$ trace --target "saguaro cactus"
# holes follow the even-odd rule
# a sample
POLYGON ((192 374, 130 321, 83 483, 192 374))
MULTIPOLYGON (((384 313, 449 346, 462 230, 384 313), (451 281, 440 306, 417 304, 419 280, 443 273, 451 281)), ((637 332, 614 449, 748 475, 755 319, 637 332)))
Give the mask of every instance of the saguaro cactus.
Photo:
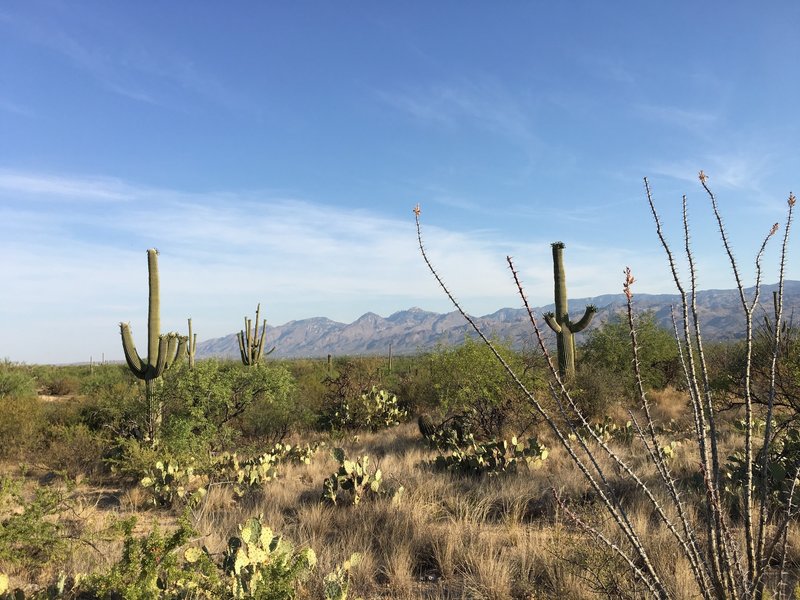
POLYGON ((196 350, 197 338, 197 334, 192 332, 192 319, 188 317, 188 336, 187 347, 186 347, 189 364, 189 369, 194 369, 195 363, 196 350))
POLYGON ((254 327, 252 320, 246 317, 244 318, 245 328, 237 335, 239 346, 241 359, 244 365, 249 366, 257 365, 263 357, 271 353, 275 350, 275 346, 265 354, 263 353, 266 330, 266 319, 263 320, 260 338, 259 335, 259 326, 260 302, 257 306, 254 327))
POLYGON ((565 246, 562 242, 553 242, 552 247, 554 270, 554 276, 555 312, 546 313, 544 317, 549 327, 556 333, 558 362, 559 373, 562 380, 570 380, 575 374, 575 353, 574 334, 579 332, 588 326, 597 310, 594 305, 587 305, 583 316, 578 322, 574 323, 570 320, 568 313, 568 303, 565 272, 563 264, 563 250, 565 246))
POLYGON ((156 442, 162 419, 163 408, 155 393, 155 381, 178 360, 182 357, 186 350, 187 337, 172 333, 160 334, 160 307, 158 264, 157 257, 159 252, 155 249, 148 249, 149 297, 148 320, 148 351, 146 359, 141 358, 136 350, 128 323, 120 323, 120 328, 123 348, 127 364, 136 377, 145 381, 148 412, 148 431, 151 444, 156 442))

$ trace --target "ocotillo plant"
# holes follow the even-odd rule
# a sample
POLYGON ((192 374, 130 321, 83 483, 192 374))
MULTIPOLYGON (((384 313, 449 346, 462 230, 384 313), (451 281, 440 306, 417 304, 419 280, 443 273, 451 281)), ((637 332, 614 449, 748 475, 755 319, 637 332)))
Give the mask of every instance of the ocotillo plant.
POLYGON ((241 359, 244 365, 249 366, 258 365, 263 357, 272 353, 275 349, 275 346, 265 354, 263 353, 266 330, 266 319, 263 320, 261 332, 259 338, 259 326, 260 302, 257 306, 254 327, 252 320, 246 317, 244 318, 245 328, 237 335, 239 346, 241 359))
POLYGON ((556 333, 558 365, 561 378, 566 381, 572 378, 575 372, 575 349, 574 334, 579 332, 588 326, 597 310, 594 305, 587 305, 583 317, 577 322, 571 322, 568 313, 568 303, 565 272, 563 262, 563 250, 565 246, 562 242, 553 242, 552 247, 554 274, 555 312, 546 313, 544 317, 549 327, 556 333))
POLYGON ((149 439, 152 444, 156 443, 162 419, 163 409, 161 401, 156 398, 155 387, 156 380, 185 354, 187 338, 173 332, 160 334, 160 305, 158 263, 157 258, 159 252, 155 249, 148 249, 149 296, 148 319, 148 351, 146 359, 141 358, 136 350, 128 323, 120 323, 120 328, 123 348, 127 364, 136 377, 145 381, 149 439))
POLYGON ((775 403, 778 350, 788 238, 796 199, 791 193, 779 260, 778 292, 772 343, 772 361, 763 437, 755 435, 751 372, 753 364, 753 312, 759 304, 762 270, 761 263, 768 241, 779 229, 777 222, 764 237, 755 260, 756 278, 753 295, 748 298, 714 195, 706 184, 707 176, 701 171, 698 177, 709 199, 735 279, 745 319, 745 351, 741 396, 745 408, 744 483, 739 486, 741 523, 729 523, 730 507, 725 494, 738 491, 724 482, 725 469, 720 459, 719 403, 709 383, 709 367, 704 350, 697 306, 697 272, 690 242, 687 200, 683 197, 683 240, 688 269, 688 287, 678 275, 675 256, 665 238, 647 178, 645 184, 648 203, 680 297, 673 324, 694 426, 688 464, 698 464, 695 474, 702 489, 692 491, 684 475, 675 473, 660 439, 642 377, 631 290, 634 279, 629 268, 625 270, 624 292, 639 415, 629 412, 644 460, 631 463, 591 427, 550 359, 549 352, 510 256, 506 259, 551 375, 551 397, 558 411, 540 401, 539 394, 529 389, 450 291, 432 265, 422 244, 419 204, 415 209, 418 244, 425 263, 449 299, 479 336, 549 428, 574 465, 579 469, 610 518, 596 527, 571 510, 555 487, 552 491, 562 512, 627 569, 631 580, 637 582, 637 596, 668 600, 678 597, 694 597, 706 600, 786 600, 798 575, 789 573, 792 563, 789 551, 790 525, 797 518, 800 489, 800 466, 793 465, 787 473, 791 484, 786 498, 771 489, 769 474, 780 467, 770 449, 776 441, 779 408, 775 403), (645 524, 629 517, 632 489, 650 507, 652 519, 645 524), (656 520, 670 532, 654 542, 650 530, 656 520), (613 523, 617 530, 610 536, 605 525, 613 523), (614 478, 622 477, 625 485, 619 486, 614 478), (651 560, 658 555, 669 560, 651 560))
POLYGON ((194 369, 196 352, 197 334, 192 332, 192 319, 188 317, 188 330, 187 353, 189 364, 189 369, 194 369))

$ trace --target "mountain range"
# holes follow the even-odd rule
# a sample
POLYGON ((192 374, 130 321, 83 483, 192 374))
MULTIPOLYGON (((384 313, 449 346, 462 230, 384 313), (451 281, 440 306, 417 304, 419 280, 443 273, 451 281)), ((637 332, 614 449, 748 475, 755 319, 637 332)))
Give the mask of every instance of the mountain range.
MULTIPOLYGON (((391 345, 393 354, 411 354, 431 349, 439 343, 458 344, 473 330, 457 311, 442 314, 411 307, 385 318, 369 311, 350 324, 337 322, 324 317, 317 317, 294 321, 278 326, 267 326, 266 347, 276 347, 272 357, 284 358, 387 354, 391 345)), ((697 298, 698 312, 704 337, 708 340, 730 340, 743 337, 745 319, 737 289, 698 291, 697 298)), ((522 308, 505 308, 474 319, 485 333, 508 339, 517 346, 533 343, 533 332, 526 311, 522 308)), ((569 306, 572 317, 578 319, 588 304, 596 305, 598 311, 590 325, 581 336, 602 325, 625 309, 625 296, 621 293, 570 300, 569 306)), ((635 294, 634 305, 637 312, 652 311, 659 324, 672 330, 671 306, 680 307, 680 297, 676 294, 635 294)), ((197 357, 236 358, 239 354, 236 332, 226 336, 200 342, 197 346, 197 357)), ((785 281, 784 286, 784 314, 787 319, 800 311, 800 281, 785 281)), ((772 315, 774 285, 763 285, 761 292, 761 301, 754 314, 759 324, 767 310, 772 315)), ((553 335, 541 317, 544 312, 553 310, 555 305, 532 308, 541 329, 549 339, 553 335)), ((752 298, 754 288, 745 290, 749 302, 752 298)))

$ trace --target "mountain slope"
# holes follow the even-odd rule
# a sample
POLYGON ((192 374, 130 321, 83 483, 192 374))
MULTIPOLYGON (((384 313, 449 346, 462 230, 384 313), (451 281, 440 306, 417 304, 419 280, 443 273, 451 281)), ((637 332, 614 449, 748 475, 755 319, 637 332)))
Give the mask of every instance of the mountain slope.
MULTIPOLYGON (((457 312, 442 314, 411 307, 385 318, 373 313, 367 313, 348 325, 322 317, 294 321, 275 327, 267 326, 267 346, 277 346, 272 357, 323 357, 327 355, 363 355, 388 353, 390 343, 395 354, 409 354, 432 348, 438 343, 454 344, 460 342, 471 329, 463 317, 457 312)), ((706 340, 736 339, 743 335, 744 318, 737 290, 705 290, 697 294, 698 311, 706 340)), ((486 333, 509 339, 517 346, 531 341, 532 331, 524 309, 504 308, 476 320, 486 333)), ((599 310, 587 332, 601 325, 625 308, 625 297, 622 293, 570 300, 570 311, 573 316, 581 314, 587 304, 595 304, 599 310)), ((672 329, 670 307, 680 305, 680 296, 665 294, 636 294, 634 298, 636 312, 653 311, 660 325, 672 329)), ((236 333, 198 343, 197 357, 239 357, 236 333)), ((784 292, 784 313, 788 318, 794 313, 800 314, 800 281, 786 281, 784 292)), ((778 286, 762 286, 760 309, 756 309, 755 318, 760 322, 766 310, 772 311, 772 293, 778 286)), ((542 313, 553 309, 553 304, 533 309, 534 313, 549 338, 551 334, 541 318, 542 313)), ((752 297, 753 289, 747 289, 748 298, 752 297)))

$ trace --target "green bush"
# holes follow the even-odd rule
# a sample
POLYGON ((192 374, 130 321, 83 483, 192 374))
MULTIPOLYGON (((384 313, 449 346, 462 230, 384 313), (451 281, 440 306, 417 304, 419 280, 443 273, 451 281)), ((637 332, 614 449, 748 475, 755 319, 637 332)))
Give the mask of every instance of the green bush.
POLYGON ((37 448, 41 443, 46 424, 42 407, 42 402, 35 396, 22 396, 11 395, 0 398, 0 459, 17 458, 21 457, 27 452, 37 448))
POLYGON ((51 470, 65 473, 68 477, 73 479, 79 475, 96 475, 104 469, 103 458, 108 446, 108 441, 101 433, 90 430, 85 424, 79 423, 68 425, 54 425, 47 428, 44 434, 44 447, 42 460, 51 470))
POLYGON ((128 600, 156 600, 160 598, 173 598, 186 597, 184 590, 201 589, 219 581, 214 569, 208 565, 200 564, 194 569, 183 569, 177 551, 184 546, 194 532, 185 519, 181 519, 178 528, 168 535, 163 535, 157 527, 144 537, 133 537, 136 519, 128 519, 120 524, 124 534, 124 546, 122 556, 108 573, 91 575, 82 580, 73 592, 76 597, 121 598, 128 600))
POLYGON ((585 417, 590 420, 601 418, 609 413, 611 406, 624 400, 630 398, 632 381, 614 371, 609 367, 586 362, 580 362, 571 385, 571 393, 573 398, 585 417))
POLYGON ((36 396, 36 382, 24 366, 16 365, 7 361, 3 361, 0 365, 0 400, 7 398, 24 398, 36 396))
POLYGON ((272 445, 283 440, 290 432, 308 428, 314 419, 314 415, 305 398, 299 394, 294 377, 284 365, 273 363, 266 367, 261 367, 252 375, 255 379, 253 383, 262 391, 254 395, 253 400, 244 412, 233 422, 246 438, 262 444, 272 445))
POLYGON ((123 523, 125 539, 122 557, 108 573, 91 575, 83 579, 70 591, 71 597, 92 598, 123 598, 127 600, 155 600, 163 598, 193 598, 211 600, 291 600, 296 597, 299 586, 316 564, 316 557, 312 549, 307 549, 297 552, 289 542, 276 535, 257 518, 251 518, 239 528, 239 534, 231 537, 221 563, 217 564, 205 549, 190 546, 182 552, 193 532, 186 519, 181 519, 178 528, 169 534, 162 534, 157 528, 145 536, 135 537, 133 531, 135 520, 131 519, 123 523))
MULTIPOLYGON (((471 429, 489 438, 502 436, 505 431, 513 425, 519 431, 528 425, 521 420, 529 417, 530 411, 524 410, 527 399, 486 346, 479 341, 467 336, 463 345, 455 347, 440 346, 428 357, 434 394, 438 404, 445 412, 467 414, 472 422, 471 429)), ((516 372, 521 375, 529 389, 536 390, 546 383, 545 375, 541 370, 527 368, 526 362, 520 354, 512 350, 509 342, 494 339, 493 343, 498 351, 516 372)))
POLYGON ((165 407, 161 444, 173 455, 195 454, 229 445, 238 433, 263 439, 272 438, 277 441, 302 418, 302 411, 295 411, 294 380, 290 372, 281 365, 264 365, 254 368, 246 368, 237 363, 211 360, 198 362, 193 370, 184 365, 170 371, 158 393, 165 407))
POLYGON ((135 378, 126 367, 123 369, 116 365, 105 365, 95 369, 93 374, 82 382, 81 393, 87 396, 80 402, 80 421, 93 431, 108 432, 119 439, 141 438, 145 427, 145 409, 144 388, 140 381, 135 378))
MULTIPOLYGON (((661 389, 669 385, 675 385, 682 381, 683 375, 680 365, 677 343, 672 332, 659 326, 653 312, 645 312, 636 316, 635 321, 641 375, 645 387, 651 389, 661 389)), ((607 372, 620 381, 628 395, 633 394, 634 382, 631 366, 633 357, 629 326, 626 318, 618 314, 607 323, 590 332, 587 341, 581 346, 580 363, 598 372, 607 372)))
POLYGON ((38 487, 32 500, 25 500, 21 490, 21 482, 4 477, 0 479, 0 561, 18 568, 27 573, 34 573, 57 562, 65 560, 68 549, 60 520, 50 518, 59 514, 63 507, 63 497, 58 490, 47 487, 38 487))

